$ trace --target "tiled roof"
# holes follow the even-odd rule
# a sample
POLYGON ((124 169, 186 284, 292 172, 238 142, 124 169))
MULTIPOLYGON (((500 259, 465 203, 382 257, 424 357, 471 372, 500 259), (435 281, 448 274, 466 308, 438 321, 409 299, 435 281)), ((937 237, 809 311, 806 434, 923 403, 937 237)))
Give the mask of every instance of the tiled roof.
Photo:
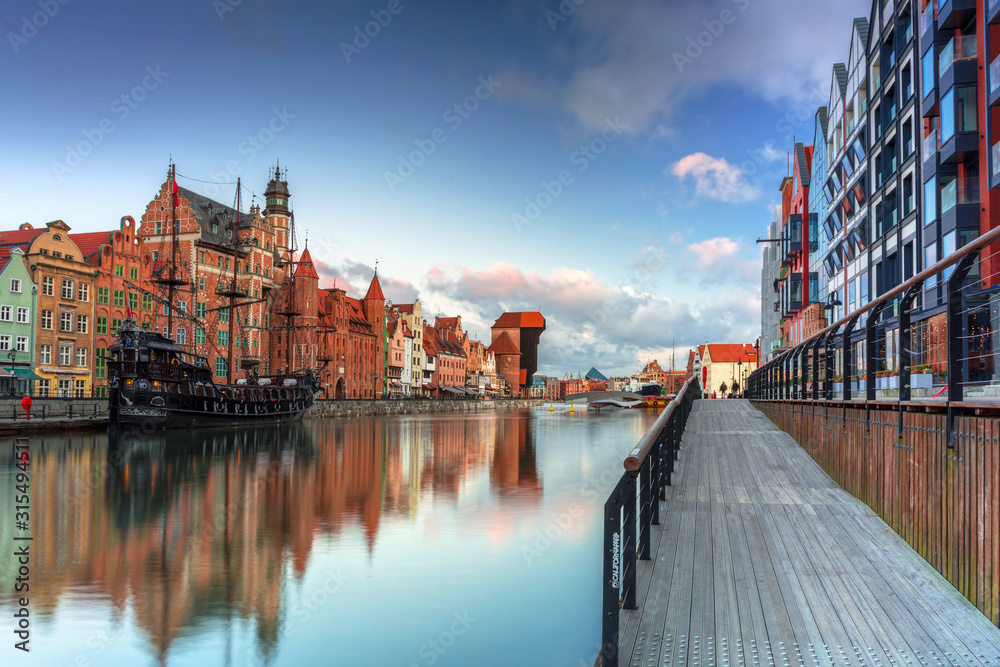
POLYGON ((112 242, 113 232, 93 232, 89 233, 75 233, 68 235, 77 245, 80 248, 83 260, 92 266, 100 266, 100 258, 99 251, 101 246, 112 242))
POLYGON ((490 345, 489 350, 496 355, 519 355, 520 351, 506 332, 502 332, 494 342, 490 345))
MULTIPOLYGON (((242 227, 248 225, 253 218, 247 213, 239 213, 232 207, 221 203, 186 188, 178 186, 177 191, 178 195, 188 201, 190 208, 201 228, 201 240, 205 242, 220 246, 224 246, 230 243, 226 234, 225 223, 221 220, 224 212, 229 221, 239 219, 242 227), (212 233, 212 221, 218 223, 219 233, 212 233), (209 207, 212 211, 209 216, 209 207)), ((169 232, 169 222, 166 226, 169 232)))
POLYGON ((410 303, 411 304, 394 304, 394 309, 396 309, 401 313, 409 314, 413 314, 414 308, 414 304, 410 303))
POLYGON ((746 344, 710 344, 709 348, 711 359, 713 363, 736 363, 737 361, 748 362, 756 361, 756 351, 753 345, 746 344))
MULTIPOLYGON (((47 232, 47 228, 30 228, 30 225, 28 229, 20 229, 0 232, 0 246, 6 247, 10 247, 30 244, 37 237, 47 232)), ((28 224, 26 223, 22 227, 28 224)))
POLYGON ((495 328, 545 328, 545 320, 541 313, 537 312, 505 312, 497 319, 493 326, 495 328))
POLYGON ((376 274, 373 278, 367 292, 364 297, 364 300, 370 300, 372 299, 385 301, 385 298, 381 286, 376 274))
POLYGON ((315 269, 308 249, 305 249, 300 257, 295 270, 294 277, 299 278, 301 277, 319 279, 319 277, 315 269))

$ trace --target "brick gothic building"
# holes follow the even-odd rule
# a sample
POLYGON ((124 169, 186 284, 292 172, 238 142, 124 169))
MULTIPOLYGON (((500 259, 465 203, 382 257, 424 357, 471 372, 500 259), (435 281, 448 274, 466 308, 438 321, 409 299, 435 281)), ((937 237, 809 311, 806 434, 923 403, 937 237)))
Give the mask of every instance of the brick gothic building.
POLYGON ((145 289, 149 287, 148 280, 152 262, 150 254, 145 250, 143 240, 136 235, 136 222, 131 216, 121 218, 119 230, 68 235, 79 248, 84 261, 96 269, 96 292, 94 296, 94 376, 93 385, 98 396, 107 396, 107 349, 114 341, 113 332, 118 328, 130 309, 137 322, 152 326, 155 305, 152 296, 129 287, 129 283, 145 289))
POLYGON ((496 357, 496 373, 505 379, 512 397, 526 396, 533 377, 537 369, 537 348, 541 333, 545 330, 545 318, 538 312, 517 312, 515 313, 503 313, 492 326, 492 342, 489 349, 496 357))

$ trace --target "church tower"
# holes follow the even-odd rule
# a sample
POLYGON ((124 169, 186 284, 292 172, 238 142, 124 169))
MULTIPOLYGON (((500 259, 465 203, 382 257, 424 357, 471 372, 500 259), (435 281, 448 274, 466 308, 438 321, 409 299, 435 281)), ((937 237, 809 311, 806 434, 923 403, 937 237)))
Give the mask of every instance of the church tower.
POLYGON ((387 389, 385 382, 388 361, 387 353, 385 317, 385 298, 377 274, 377 267, 367 292, 363 299, 363 306, 365 317, 371 326, 376 336, 375 369, 378 375, 377 385, 380 389, 382 397, 386 395, 387 389))

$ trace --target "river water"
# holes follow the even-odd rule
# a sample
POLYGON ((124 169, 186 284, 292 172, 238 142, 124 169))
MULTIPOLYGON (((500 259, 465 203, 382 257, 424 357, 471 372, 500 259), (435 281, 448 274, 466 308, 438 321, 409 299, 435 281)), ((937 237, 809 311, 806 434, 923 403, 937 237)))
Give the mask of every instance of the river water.
POLYGON ((551 412, 545 407, 522 411, 464 415, 425 415, 319 421, 241 431, 162 432, 143 439, 111 442, 103 431, 30 437, 30 517, 27 528, 15 524, 16 469, 10 461, 12 437, 2 441, 0 569, 0 664, 65 665, 284 665, 462 666, 523 665, 591 667, 600 645, 601 508, 621 472, 621 461, 656 417, 649 411, 551 412), (30 533, 30 655, 14 649, 17 565, 8 555, 30 533))

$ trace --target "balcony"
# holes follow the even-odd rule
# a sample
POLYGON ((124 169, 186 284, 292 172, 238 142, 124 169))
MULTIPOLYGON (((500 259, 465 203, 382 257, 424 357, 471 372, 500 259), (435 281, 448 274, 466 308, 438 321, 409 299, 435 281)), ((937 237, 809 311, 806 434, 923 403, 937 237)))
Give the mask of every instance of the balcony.
POLYGON ((990 172, 990 189, 1000 187, 1000 141, 999 141, 993 145, 990 152, 991 163, 990 172))
POLYGON ((946 91, 956 84, 973 83, 977 82, 977 43, 975 34, 974 35, 957 36, 948 41, 939 56, 939 90, 946 91))
POLYGON ((970 19, 975 17, 976 9, 976 0, 941 0, 938 12, 938 28, 942 30, 958 28, 970 19))
MULTIPOLYGON (((988 79, 989 90, 988 97, 988 105, 993 106, 1000 102, 1000 55, 989 65, 988 79)), ((999 5, 1000 0, 996 0, 999 5)))
POLYGON ((1000 23, 1000 0, 988 0, 987 5, 987 17, 990 24, 1000 23))
MULTIPOLYGON (((920 24, 921 44, 924 51, 933 43, 934 23, 935 25, 934 14, 934 4, 932 1, 925 10, 921 13, 920 20, 920 24)), ((1000 0, 996 0, 999 4, 1000 0)))
POLYGON ((882 16, 882 28, 883 32, 887 28, 892 25, 895 15, 895 0, 889 0, 883 5, 882 16))
POLYGON ((978 178, 955 178, 941 188, 941 234, 956 228, 979 228, 979 183, 978 178))
POLYGON ((940 151, 940 160, 941 164, 956 164, 965 160, 966 157, 974 157, 978 152, 978 133, 974 131, 972 132, 956 132, 952 137, 942 144, 940 151))

